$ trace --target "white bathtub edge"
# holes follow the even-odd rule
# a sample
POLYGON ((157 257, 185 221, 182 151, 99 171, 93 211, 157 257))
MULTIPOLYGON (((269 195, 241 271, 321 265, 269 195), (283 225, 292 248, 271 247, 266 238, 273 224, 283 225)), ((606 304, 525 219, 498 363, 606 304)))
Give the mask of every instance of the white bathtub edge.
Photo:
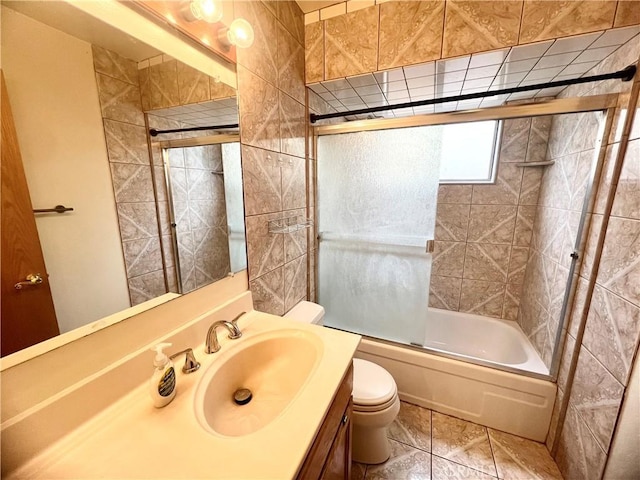
POLYGON ((389 344, 363 339, 356 353, 356 357, 372 361, 382 366, 390 372, 396 381, 401 399, 446 414, 529 439, 541 442, 545 441, 555 400, 556 385, 551 382, 475 365, 389 344))

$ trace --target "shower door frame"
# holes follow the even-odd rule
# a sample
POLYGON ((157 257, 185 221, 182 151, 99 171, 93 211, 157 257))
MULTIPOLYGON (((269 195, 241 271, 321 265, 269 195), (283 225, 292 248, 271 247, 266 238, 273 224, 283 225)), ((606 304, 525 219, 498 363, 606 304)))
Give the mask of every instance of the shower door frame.
POLYGON ((166 188, 172 251, 176 273, 177 293, 183 294, 184 292, 179 255, 179 249, 176 226, 176 221, 173 196, 172 191, 169 155, 168 150, 174 148, 185 148, 212 145, 239 142, 241 137, 237 134, 220 134, 218 135, 211 135, 181 139, 165 140, 151 143, 153 147, 159 147, 161 150, 161 155, 165 177, 165 188, 166 188))
MULTIPOLYGON (((551 365, 548 374, 541 374, 463 356, 426 347, 400 343, 389 340, 365 336, 370 339, 443 357, 475 364, 533 378, 557 382, 564 341, 567 330, 567 317, 572 308, 575 296, 576 278, 576 266, 579 260, 582 261, 585 247, 585 226, 589 212, 589 207, 593 205, 602 173, 607 143, 612 127, 619 94, 610 94, 547 100, 535 103, 507 105, 477 109, 418 115, 410 117, 364 120, 322 125, 310 125, 312 157, 317 160, 318 136, 422 126, 430 126, 496 120, 504 120, 554 115, 594 112, 603 112, 604 116, 594 148, 594 157, 580 217, 574 250, 571 254, 572 259, 555 339, 551 365)), ((317 219, 317 185, 313 189, 314 195, 313 204, 308 198, 308 209, 314 208, 317 219)), ((316 220, 314 228, 317 249, 319 234, 316 220)), ((316 260, 316 269, 310 274, 314 275, 314 285, 318 284, 316 260)), ((595 282, 595 278, 589 278, 589 283, 595 282)), ((317 181, 317 172, 314 172, 314 180, 317 181)))

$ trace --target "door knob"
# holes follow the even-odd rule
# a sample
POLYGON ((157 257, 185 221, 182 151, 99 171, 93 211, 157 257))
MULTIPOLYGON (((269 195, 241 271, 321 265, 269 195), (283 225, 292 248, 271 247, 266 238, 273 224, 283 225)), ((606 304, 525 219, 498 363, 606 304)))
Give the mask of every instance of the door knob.
POLYGON ((26 280, 18 282, 14 286, 15 290, 20 290, 27 286, 34 286, 43 283, 43 279, 40 273, 32 274, 27 275, 26 280))

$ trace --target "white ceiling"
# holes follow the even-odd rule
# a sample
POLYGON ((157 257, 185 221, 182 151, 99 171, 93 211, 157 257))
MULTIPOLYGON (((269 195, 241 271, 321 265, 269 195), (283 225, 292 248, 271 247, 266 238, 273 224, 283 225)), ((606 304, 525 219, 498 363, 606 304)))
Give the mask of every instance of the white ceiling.
MULTIPOLYGON (((385 71, 318 83, 308 86, 329 103, 337 112, 341 112, 380 106, 395 105, 408 102, 543 83, 581 77, 624 44, 640 33, 640 26, 632 26, 508 48, 385 71)), ((501 105, 508 101, 538 97, 553 97, 566 87, 555 87, 504 95, 418 107, 392 110, 373 114, 378 117, 398 117, 437 112, 469 109, 501 105)), ((365 115, 348 118, 353 119, 370 118, 365 115)))
POLYGON ((200 103, 149 111, 149 114, 154 115, 183 123, 192 126, 211 126, 233 124, 238 124, 238 112, 237 99, 234 97, 225 99, 216 100, 200 103))

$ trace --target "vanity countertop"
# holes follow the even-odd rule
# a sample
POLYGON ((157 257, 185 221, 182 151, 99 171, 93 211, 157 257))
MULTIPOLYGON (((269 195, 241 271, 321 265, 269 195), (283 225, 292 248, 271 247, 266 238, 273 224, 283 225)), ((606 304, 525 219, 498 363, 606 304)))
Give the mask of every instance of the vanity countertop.
MULTIPOLYGON (((207 432, 197 421, 194 411, 195 393, 198 382, 219 354, 236 347, 233 341, 220 334, 221 352, 205 356, 203 344, 193 350, 202 365, 197 372, 186 375, 181 372, 182 359, 176 359, 177 391, 175 399, 166 407, 157 409, 153 407, 146 382, 75 430, 12 473, 9 478, 82 479, 104 478, 115 479, 199 479, 278 479, 293 478, 304 460, 360 341, 360 336, 335 330, 302 323, 252 310, 241 318, 240 325, 245 339, 264 332, 291 328, 309 330, 322 339, 323 353, 315 369, 300 392, 279 417, 254 433, 238 437, 226 437, 207 432)), ((152 372, 153 353, 149 352, 149 378, 152 372)))

